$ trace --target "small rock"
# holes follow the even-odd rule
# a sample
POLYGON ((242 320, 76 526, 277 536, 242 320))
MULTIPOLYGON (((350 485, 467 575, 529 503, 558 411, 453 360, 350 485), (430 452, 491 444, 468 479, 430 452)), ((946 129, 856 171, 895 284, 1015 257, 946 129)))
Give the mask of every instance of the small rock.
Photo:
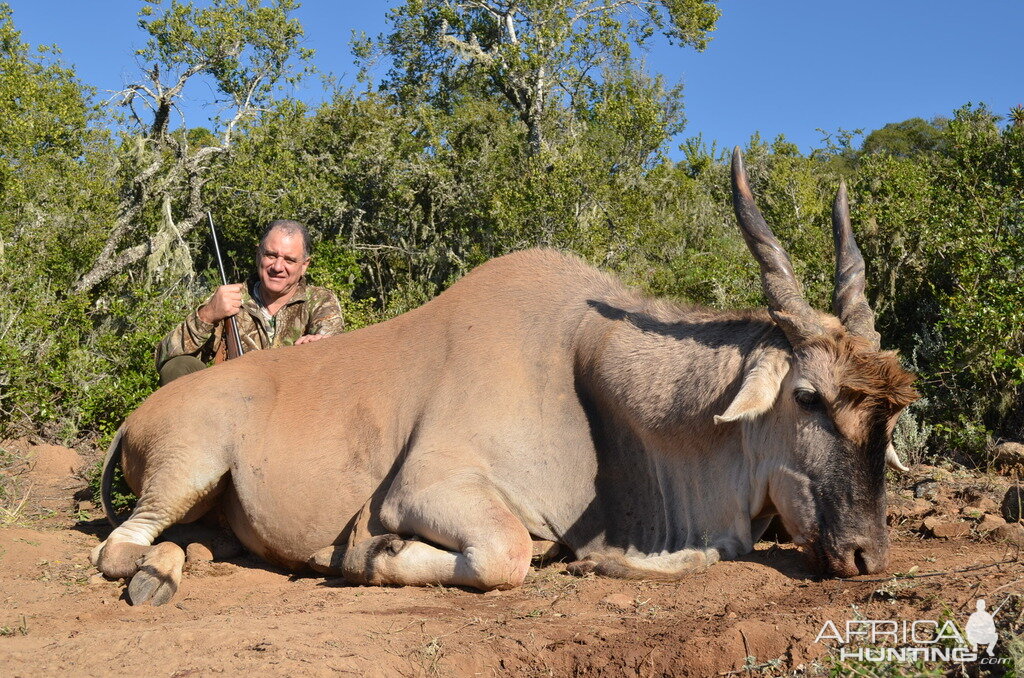
POLYGON ((926 479, 924 482, 930 481, 945 482, 953 479, 953 474, 949 471, 943 468, 939 467, 921 464, 914 467, 915 472, 926 479))
POLYGON ((483 595, 486 597, 497 597, 502 595, 503 591, 500 589, 493 589, 486 591, 483 595))
POLYGON ((215 559, 212 550, 204 543, 194 542, 187 545, 186 552, 186 562, 192 563, 201 562, 211 562, 215 559))
POLYGON ((921 525, 920 531, 933 537, 948 539, 963 536, 970 533, 970 526, 966 523, 960 521, 954 522, 944 522, 935 517, 924 518, 921 525))
POLYGON ((957 521, 958 522, 943 523, 935 527, 932 532, 935 537, 948 539, 961 537, 971 533, 971 526, 965 522, 957 521))
POLYGON ((1003 517, 1010 523, 1019 521, 1024 513, 1024 488, 1018 485, 1009 488, 1004 496, 1001 505, 1001 512, 1003 517))
POLYGON ((918 483, 914 486, 914 496, 920 499, 933 500, 936 498, 938 491, 938 483, 932 480, 926 480, 918 483))
POLYGON ((933 504, 925 499, 910 499, 902 497, 896 497, 891 502, 888 508, 889 523, 891 524, 922 517, 934 510, 933 504))
POLYGON ((1007 472, 1011 472, 1024 470, 1024 444, 1008 441, 1000 443, 992 448, 993 458, 993 465, 998 471, 1007 472))
POLYGON ((959 493, 964 500, 968 502, 968 506, 972 502, 977 500, 983 496, 983 493, 979 487, 975 486, 966 486, 961 488, 959 493))
POLYGON ((630 610, 634 608, 634 600, 629 596, 619 593, 615 593, 604 597, 601 601, 605 605, 622 610, 630 610))
POLYGON ((89 587, 95 587, 107 584, 108 583, 104 575, 100 573, 96 573, 89 577, 88 582, 89 587))
POLYGON ((935 506, 933 502, 927 499, 915 499, 913 503, 913 510, 920 515, 926 515, 935 510, 935 506))
POLYGON ((980 520, 985 514, 985 512, 979 508, 970 506, 965 506, 967 507, 962 508, 960 514, 966 518, 974 520, 980 520))
POLYGON ((977 530, 982 533, 990 532, 999 527, 1007 524, 1003 518, 992 514, 985 514, 977 526, 977 530))
POLYGON ((993 539, 1004 541, 1017 545, 1024 545, 1024 526, 1017 524, 1007 524, 998 527, 992 531, 991 535, 993 539))
POLYGON ((96 509, 96 505, 91 501, 87 500, 77 502, 77 511, 92 511, 96 509))
POLYGON ((997 511, 999 507, 995 501, 988 497, 984 496, 976 499, 968 504, 970 507, 974 507, 980 509, 986 513, 992 513, 997 511))

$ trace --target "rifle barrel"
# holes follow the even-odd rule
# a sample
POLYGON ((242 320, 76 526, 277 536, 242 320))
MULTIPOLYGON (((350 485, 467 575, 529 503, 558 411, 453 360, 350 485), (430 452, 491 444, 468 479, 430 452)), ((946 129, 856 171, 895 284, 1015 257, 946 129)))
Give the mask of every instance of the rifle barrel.
MULTIPOLYGON (((240 336, 235 318, 231 316, 225 319, 225 329, 228 335, 227 339, 229 348, 234 349, 228 351, 228 359, 242 355, 244 351, 242 346, 240 336)), ((207 210, 207 214, 215 252, 223 285, 227 285, 228 282, 220 250, 216 231, 211 213, 207 210)))
POLYGON ((227 285, 228 283, 224 266, 220 250, 216 231, 211 213, 208 210, 207 214, 215 252, 216 254, 217 261, 222 280, 222 284, 227 285))

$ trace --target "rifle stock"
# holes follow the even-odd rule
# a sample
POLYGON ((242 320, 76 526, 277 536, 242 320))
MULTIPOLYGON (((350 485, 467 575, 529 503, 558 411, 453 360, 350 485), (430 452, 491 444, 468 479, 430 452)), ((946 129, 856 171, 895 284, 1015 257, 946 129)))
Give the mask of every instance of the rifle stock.
MULTIPOLYGON (((240 356, 244 353, 237 324, 236 318, 232 316, 224 319, 224 339, 226 350, 226 354, 225 359, 229 360, 240 356)), ((222 284, 227 285, 228 283, 220 251, 216 232, 211 213, 208 210, 207 214, 213 242, 213 246, 222 280, 222 284)))
POLYGON ((227 360, 239 357, 243 354, 243 350, 235 317, 227 317, 224 322, 225 327, 226 355, 227 360))

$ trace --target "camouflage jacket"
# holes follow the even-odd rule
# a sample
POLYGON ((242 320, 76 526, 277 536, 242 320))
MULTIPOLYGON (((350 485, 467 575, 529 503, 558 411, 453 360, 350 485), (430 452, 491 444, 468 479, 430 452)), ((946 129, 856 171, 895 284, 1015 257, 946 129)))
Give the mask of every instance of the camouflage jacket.
MULTIPOLYGON (((235 315, 244 352, 291 345, 302 336, 311 334, 332 335, 342 333, 344 325, 340 304, 335 294, 326 288, 307 285, 301 280, 294 296, 274 316, 270 316, 266 309, 254 299, 252 281, 243 290, 242 309, 235 315)), ((158 371, 167 360, 182 355, 192 355, 207 363, 214 359, 222 339, 223 321, 213 324, 204 323, 199 317, 197 308, 158 344, 156 351, 156 366, 158 371)))

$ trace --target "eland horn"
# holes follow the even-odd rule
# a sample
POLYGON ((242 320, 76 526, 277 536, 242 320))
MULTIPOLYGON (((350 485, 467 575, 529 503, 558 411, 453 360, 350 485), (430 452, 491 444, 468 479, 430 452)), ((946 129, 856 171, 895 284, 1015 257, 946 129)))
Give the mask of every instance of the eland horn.
POLYGON ((762 286, 768 301, 769 311, 776 323, 781 327, 792 344, 797 345, 823 333, 817 314, 806 301, 801 284, 795 275, 788 255, 774 235, 755 203, 739 147, 735 147, 732 158, 732 174, 733 206, 744 238, 753 256, 760 266, 762 286))
POLYGON ((893 445, 890 443, 887 448, 886 453, 886 463, 891 468, 902 473, 907 473, 910 469, 902 463, 893 445))
POLYGON ((846 185, 842 180, 833 204, 832 215, 836 260, 833 311, 850 333, 868 340, 877 351, 880 347, 880 336, 874 327, 874 314, 868 303, 865 292, 865 263, 852 231, 846 185))

